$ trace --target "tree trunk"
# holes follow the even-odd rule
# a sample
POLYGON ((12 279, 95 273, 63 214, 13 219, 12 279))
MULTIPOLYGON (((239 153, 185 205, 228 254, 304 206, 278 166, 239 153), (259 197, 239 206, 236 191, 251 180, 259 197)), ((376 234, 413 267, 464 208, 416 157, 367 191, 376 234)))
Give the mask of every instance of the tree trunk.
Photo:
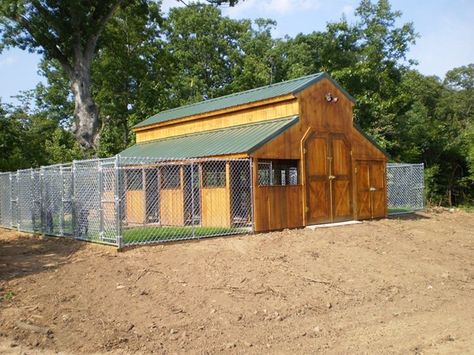
POLYGON ((72 81, 71 88, 74 96, 75 104, 74 116, 75 120, 75 128, 74 132, 78 141, 83 148, 87 149, 96 148, 97 138, 98 138, 99 116, 99 110, 92 97, 91 90, 91 76, 88 64, 83 63, 79 63, 76 67, 72 81))

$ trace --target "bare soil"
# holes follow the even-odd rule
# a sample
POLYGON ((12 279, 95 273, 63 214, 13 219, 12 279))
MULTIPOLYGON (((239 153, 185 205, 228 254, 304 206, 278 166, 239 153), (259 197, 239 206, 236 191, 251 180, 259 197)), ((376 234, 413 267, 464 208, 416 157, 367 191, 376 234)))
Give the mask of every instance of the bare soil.
POLYGON ((458 211, 452 213, 440 210, 354 225, 313 230, 304 229, 237 237, 218 238, 137 248, 118 252, 113 248, 57 238, 44 238, 0 229, 0 353, 153 353, 339 353, 414 353, 474 353, 474 214, 458 211))

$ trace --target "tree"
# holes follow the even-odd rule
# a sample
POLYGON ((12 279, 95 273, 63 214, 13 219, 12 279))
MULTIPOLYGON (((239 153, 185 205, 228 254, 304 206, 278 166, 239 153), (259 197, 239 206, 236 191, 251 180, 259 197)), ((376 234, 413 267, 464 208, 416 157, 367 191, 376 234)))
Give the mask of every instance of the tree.
POLYGON ((75 133, 80 144, 85 148, 95 148, 99 122, 98 108, 92 97, 91 90, 91 65, 97 46, 97 42, 106 24, 123 0, 70 0, 66 1, 54 0, 4 0, 0 7, 0 22, 3 47, 16 46, 43 54, 46 59, 54 59, 58 61, 69 79, 75 102, 75 133))
POLYGON ((170 82, 173 95, 174 106, 178 106, 186 103, 200 101, 204 99, 217 97, 229 92, 229 86, 234 80, 234 70, 241 65, 242 54, 240 46, 240 39, 250 28, 249 22, 233 20, 222 16, 220 10, 210 5, 193 4, 186 7, 171 9, 169 15, 164 24, 165 44, 165 51, 172 57, 170 82))

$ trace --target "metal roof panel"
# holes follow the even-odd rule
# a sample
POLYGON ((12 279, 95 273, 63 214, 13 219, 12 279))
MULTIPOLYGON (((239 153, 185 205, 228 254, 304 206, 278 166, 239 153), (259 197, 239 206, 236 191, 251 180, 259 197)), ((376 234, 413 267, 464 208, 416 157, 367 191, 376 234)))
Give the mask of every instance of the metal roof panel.
POLYGON ((289 117, 255 123, 236 126, 197 133, 193 134, 161 139, 134 145, 121 152, 119 155, 126 157, 148 157, 170 159, 195 158, 200 157, 235 154, 240 153, 249 153, 266 143, 287 129, 299 120, 298 115, 289 117))
POLYGON ((132 128, 137 128, 185 117, 214 111, 227 108, 264 100, 290 94, 295 94, 308 86, 324 77, 330 77, 324 73, 318 73, 257 88, 224 96, 195 103, 163 111, 156 114, 136 125, 132 128))

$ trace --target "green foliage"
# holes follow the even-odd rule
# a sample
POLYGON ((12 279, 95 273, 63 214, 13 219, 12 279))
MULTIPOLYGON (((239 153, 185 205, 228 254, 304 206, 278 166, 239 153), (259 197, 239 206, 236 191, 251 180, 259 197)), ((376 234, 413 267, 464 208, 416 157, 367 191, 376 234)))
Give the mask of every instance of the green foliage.
POLYGON ((7 301, 11 301, 17 295, 12 291, 10 291, 2 293, 3 289, 0 289, 0 302, 4 300, 7 301))
MULTIPOLYGON (((321 71, 329 72, 356 100, 355 121, 383 147, 387 150, 394 161, 425 163, 427 198, 432 204, 474 204, 474 63, 449 71, 444 79, 420 74, 406 57, 417 36, 412 23, 400 23, 400 12, 392 9, 388 0, 362 0, 355 13, 355 23, 350 23, 344 18, 328 24, 324 30, 280 39, 273 38, 271 33, 277 24, 271 19, 235 20, 223 17, 218 7, 192 3, 184 7, 171 9, 166 18, 160 11, 160 2, 148 0, 126 0, 104 25, 91 66, 92 95, 99 108, 99 143, 92 155, 109 156, 134 143, 132 126, 158 111, 321 71)), ((80 27, 91 22, 91 29, 86 31, 84 39, 98 33, 90 14, 82 13, 83 0, 67 2, 7 0, 0 7, 0 26, 3 46, 15 45, 45 53, 40 69, 47 82, 20 96, 22 103, 17 107, 0 106, 0 169, 7 170, 65 161, 85 157, 72 133, 74 125, 74 98, 71 94, 71 79, 61 59, 12 19, 11 14, 29 14, 37 35, 44 32, 44 17, 40 16, 38 4, 48 4, 48 11, 65 14, 63 19, 54 19, 52 32, 46 32, 45 36, 55 35, 61 42, 59 49, 70 56, 74 34, 70 29, 71 12, 78 5, 80 27)), ((99 14, 115 1, 93 2, 91 8, 99 14)), ((213 5, 237 2, 208 0, 213 5)))

